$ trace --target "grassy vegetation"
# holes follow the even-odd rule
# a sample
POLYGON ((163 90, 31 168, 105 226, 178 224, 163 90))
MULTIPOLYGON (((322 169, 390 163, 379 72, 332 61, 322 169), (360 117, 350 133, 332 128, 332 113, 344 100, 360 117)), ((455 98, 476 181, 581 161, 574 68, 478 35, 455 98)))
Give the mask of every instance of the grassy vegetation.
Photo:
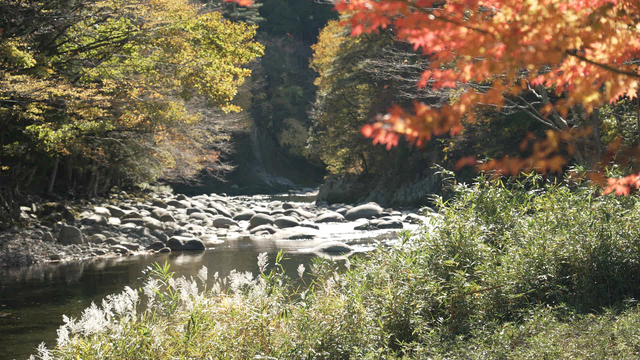
POLYGON ((280 257, 270 266, 265 257, 258 258, 262 274, 232 273, 228 279, 214 279, 214 286, 203 290, 207 277, 205 268, 199 274, 200 280, 174 279, 167 268, 159 267, 152 271, 145 287, 139 292, 129 289, 104 301, 101 307, 88 308, 81 319, 67 322, 59 332, 59 346, 51 350, 41 349, 35 358, 86 359, 388 359, 414 358, 447 359, 570 359, 638 358, 640 354, 640 312, 635 300, 640 294, 640 202, 638 197, 599 196, 596 188, 541 185, 541 179, 530 177, 520 182, 480 181, 474 186, 457 186, 455 196, 441 207, 420 234, 402 234, 402 244, 392 249, 382 249, 364 258, 353 260, 347 271, 339 271, 334 263, 319 261, 313 267, 313 279, 303 286, 283 274, 280 257), (138 305, 143 298, 150 303, 142 311, 138 305))

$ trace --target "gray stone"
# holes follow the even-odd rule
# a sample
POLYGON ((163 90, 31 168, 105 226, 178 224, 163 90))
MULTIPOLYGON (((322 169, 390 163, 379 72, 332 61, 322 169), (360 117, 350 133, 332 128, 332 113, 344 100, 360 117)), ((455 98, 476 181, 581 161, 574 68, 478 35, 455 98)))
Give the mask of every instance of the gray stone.
POLYGON ((172 206, 179 209, 184 209, 188 208, 190 204, 187 204, 186 201, 171 200, 166 203, 167 205, 172 206))
POLYGON ((237 222, 229 218, 225 217, 221 215, 216 215, 212 220, 212 226, 219 228, 228 228, 232 226, 238 226, 237 222))
POLYGON ((313 222, 320 223, 341 222, 345 222, 345 217, 340 214, 336 212, 327 212, 322 214, 321 214, 313 220, 315 221, 313 222))
POLYGON ((110 211, 110 210, 105 207, 94 207, 94 213, 108 218, 114 216, 110 211))
POLYGON ((153 208, 151 211, 151 217, 160 220, 162 216, 171 214, 166 210, 162 208, 153 208))
POLYGON ((312 219, 316 217, 316 214, 313 213, 302 209, 290 209, 285 211, 285 215, 290 216, 294 214, 299 217, 306 219, 312 219))
POLYGON ((300 225, 299 221, 293 217, 289 216, 282 216, 284 217, 275 218, 274 223, 277 227, 282 229, 284 228, 288 228, 295 227, 300 225))
POLYGON ((204 220, 208 218, 207 214, 206 214, 202 212, 194 212, 196 213, 192 213, 189 215, 189 219, 202 220, 204 220))
POLYGON ((367 204, 359 205, 347 211, 344 217, 349 221, 356 220, 362 218, 372 218, 380 216, 383 212, 383 209, 375 203, 369 203, 367 204))
POLYGON ((47 242, 54 242, 55 240, 51 232, 47 231, 46 233, 45 231, 42 237, 42 241, 47 242))
POLYGON ((156 200, 153 200, 152 205, 153 206, 160 208, 166 209, 169 206, 163 201, 158 199, 154 199, 156 200))
POLYGON ((64 245, 79 244, 84 244, 84 239, 81 230, 73 226, 63 225, 60 232, 58 236, 58 242, 64 245))
POLYGON ((353 252, 353 248, 346 244, 338 242, 327 242, 320 245, 314 248, 314 252, 325 253, 331 255, 341 255, 348 254, 353 252))
POLYGON ((80 220, 81 225, 89 225, 87 226, 96 225, 107 225, 108 223, 108 218, 102 215, 97 214, 93 214, 80 220))
POLYGON ((92 243, 96 244, 100 244, 106 241, 107 237, 105 235, 101 234, 94 234, 89 238, 89 242, 92 243))
POLYGON ((152 217, 145 217, 141 220, 143 220, 144 224, 145 227, 151 230, 163 230, 163 223, 159 220, 156 219, 152 217))
POLYGON ((273 234, 277 232, 277 229, 269 224, 262 224, 253 228, 250 230, 250 234, 256 234, 260 233, 265 232, 269 234, 273 234))
POLYGON ((121 245, 114 245, 110 247, 109 246, 109 251, 124 255, 129 254, 129 250, 125 247, 121 245))
POLYGON ((227 209, 222 205, 216 202, 210 202, 209 207, 214 209, 218 212, 217 213, 226 217, 232 218, 232 216, 229 210, 227 209))
POLYGON ((258 226, 262 225, 269 224, 269 225, 274 223, 274 218, 269 215, 260 213, 255 214, 250 220, 250 224, 249 229, 252 229, 258 226))
POLYGON ((397 220, 386 220, 376 225, 380 229, 401 229, 403 228, 403 224, 401 221, 397 220))
POLYGON ((120 208, 116 206, 110 205, 105 206, 109 211, 112 217, 116 217, 119 218, 125 215, 126 213, 125 211, 120 208))
POLYGON ((139 212, 135 211, 129 211, 120 219, 124 220, 129 219, 142 219, 142 215, 139 212))
POLYGON ((190 208, 186 210, 187 215, 190 215, 194 213, 204 213, 204 211, 202 209, 198 208, 190 208))
POLYGON ((136 226, 143 226, 145 225, 145 221, 141 218, 126 218, 122 220, 122 224, 132 224, 136 226))
POLYGON ((120 218, 114 217, 110 217, 108 220, 108 224, 111 225, 117 225, 115 226, 121 225, 122 222, 121 222, 120 218))
POLYGON ((293 209, 297 207, 297 205, 290 203, 285 203, 281 205, 284 210, 293 209))
POLYGON ((176 197, 177 200, 188 200, 188 197, 186 195, 182 194, 178 194, 176 197))
POLYGON ((131 243, 125 242, 120 243, 120 245, 126 248, 131 251, 140 251, 141 249, 140 245, 138 244, 131 243))
POLYGON ((110 245, 119 245, 120 243, 119 241, 113 238, 109 238, 105 240, 104 243, 110 245))
POLYGON ((255 211, 248 209, 243 209, 242 211, 236 214, 233 218, 234 220, 238 221, 249 220, 256 214, 255 211))
POLYGON ((171 248, 167 247, 164 247, 156 251, 156 253, 171 253, 171 248))
POLYGON ((178 250, 182 251, 189 250, 205 250, 205 245, 200 239, 190 238, 179 236, 173 236, 168 240, 166 245, 173 251, 177 251, 178 250))
POLYGON ((158 219, 164 223, 170 223, 168 222, 175 223, 176 221, 176 219, 170 214, 167 214, 163 215, 158 219))
POLYGON ((312 239, 318 236, 319 232, 316 230, 311 228, 298 226, 300 227, 286 228, 288 229, 280 230, 274 235, 280 240, 303 240, 312 239))
POLYGON ((62 260, 62 256, 59 254, 53 254, 49 255, 49 260, 54 261, 58 261, 62 260))
POLYGON ((91 252, 97 256, 107 255, 106 254, 107 252, 105 250, 101 249, 95 249, 91 252))

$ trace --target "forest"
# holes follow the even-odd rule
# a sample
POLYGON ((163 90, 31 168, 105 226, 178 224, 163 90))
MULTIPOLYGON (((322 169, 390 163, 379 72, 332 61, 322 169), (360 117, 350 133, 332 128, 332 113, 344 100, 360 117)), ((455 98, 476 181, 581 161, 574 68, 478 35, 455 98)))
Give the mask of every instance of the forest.
MULTIPOLYGON (((140 217, 141 237, 163 241, 196 232, 187 221, 197 212, 202 227, 214 228, 220 245, 246 224, 254 247, 256 234, 277 240, 285 220, 323 232, 330 221, 352 223, 354 210, 375 209, 354 230, 398 229, 396 240, 352 256, 317 258, 291 275, 284 252, 258 254, 258 274, 234 272, 211 279, 205 266, 190 278, 176 276, 167 262, 149 267, 139 291, 129 288, 63 321, 56 345, 40 346, 32 359, 155 359, 442 359, 637 358, 640 351, 640 226, 640 169, 636 160, 640 154, 640 2, 629 0, 355 0, 311 1, 271 0, 69 0, 9 1, 0 2, 0 46, 0 229, 28 228, 36 223, 42 204, 93 204, 109 201, 109 215, 127 200, 131 211, 154 214, 140 217), (261 194, 302 193, 309 187, 318 187, 314 205, 259 203, 261 194), (158 207, 175 211, 160 226, 158 207), (149 189, 167 188, 180 195, 155 194, 149 189)), ((70 205, 50 231, 76 225, 84 232, 96 230, 70 205)))

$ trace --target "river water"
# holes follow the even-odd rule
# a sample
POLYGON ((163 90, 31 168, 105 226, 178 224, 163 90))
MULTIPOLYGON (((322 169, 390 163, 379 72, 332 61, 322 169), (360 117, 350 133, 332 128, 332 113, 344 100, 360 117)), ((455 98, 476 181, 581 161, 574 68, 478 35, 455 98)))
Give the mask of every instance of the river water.
POLYGON ((321 229, 326 236, 312 241, 279 241, 275 239, 259 239, 247 237, 231 240, 202 252, 181 252, 140 256, 129 256, 54 264, 52 263, 36 265, 28 268, 0 271, 0 359, 26 359, 43 340, 49 348, 55 344, 56 330, 62 323, 62 315, 77 317, 93 302, 99 304, 106 295, 119 292, 127 285, 135 288, 143 283, 143 270, 156 262, 161 263, 168 262, 177 276, 194 276, 203 265, 208 267, 210 275, 218 271, 220 276, 227 276, 231 270, 258 272, 256 260, 259 253, 268 252, 271 263, 281 248, 288 252, 283 265, 290 276, 295 277, 299 264, 304 264, 308 270, 312 261, 317 255, 304 251, 321 241, 336 240, 348 243, 361 253, 383 244, 392 244, 397 235, 390 231, 353 232, 353 224, 325 224, 321 229))

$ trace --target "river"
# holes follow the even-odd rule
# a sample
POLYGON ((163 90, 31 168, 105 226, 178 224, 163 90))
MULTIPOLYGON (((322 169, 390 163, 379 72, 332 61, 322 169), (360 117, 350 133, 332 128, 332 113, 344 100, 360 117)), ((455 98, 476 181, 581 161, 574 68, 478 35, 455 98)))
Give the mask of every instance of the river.
MULTIPOLYGON (((312 246, 319 241, 280 241, 276 239, 257 239, 251 236, 227 241, 201 252, 176 252, 168 254, 156 254, 95 259, 75 262, 45 263, 25 268, 0 271, 0 355, 0 359, 26 359, 43 340, 50 348, 55 344, 56 330, 62 323, 62 315, 76 317, 93 302, 99 303, 107 295, 120 292, 126 284, 134 288, 142 283, 144 270, 155 262, 162 263, 168 261, 176 275, 194 276, 203 265, 208 268, 210 274, 217 272, 224 277, 233 269, 258 273, 256 260, 259 253, 267 252, 272 262, 280 248, 286 251, 288 260, 282 262, 286 270, 294 278, 299 264, 304 264, 308 270, 315 254, 299 250, 312 246)), ((355 232, 351 223, 341 224, 324 224, 321 228, 328 238, 348 243, 359 252, 365 252, 383 244, 392 244, 396 236, 393 232, 381 231, 355 232)))

